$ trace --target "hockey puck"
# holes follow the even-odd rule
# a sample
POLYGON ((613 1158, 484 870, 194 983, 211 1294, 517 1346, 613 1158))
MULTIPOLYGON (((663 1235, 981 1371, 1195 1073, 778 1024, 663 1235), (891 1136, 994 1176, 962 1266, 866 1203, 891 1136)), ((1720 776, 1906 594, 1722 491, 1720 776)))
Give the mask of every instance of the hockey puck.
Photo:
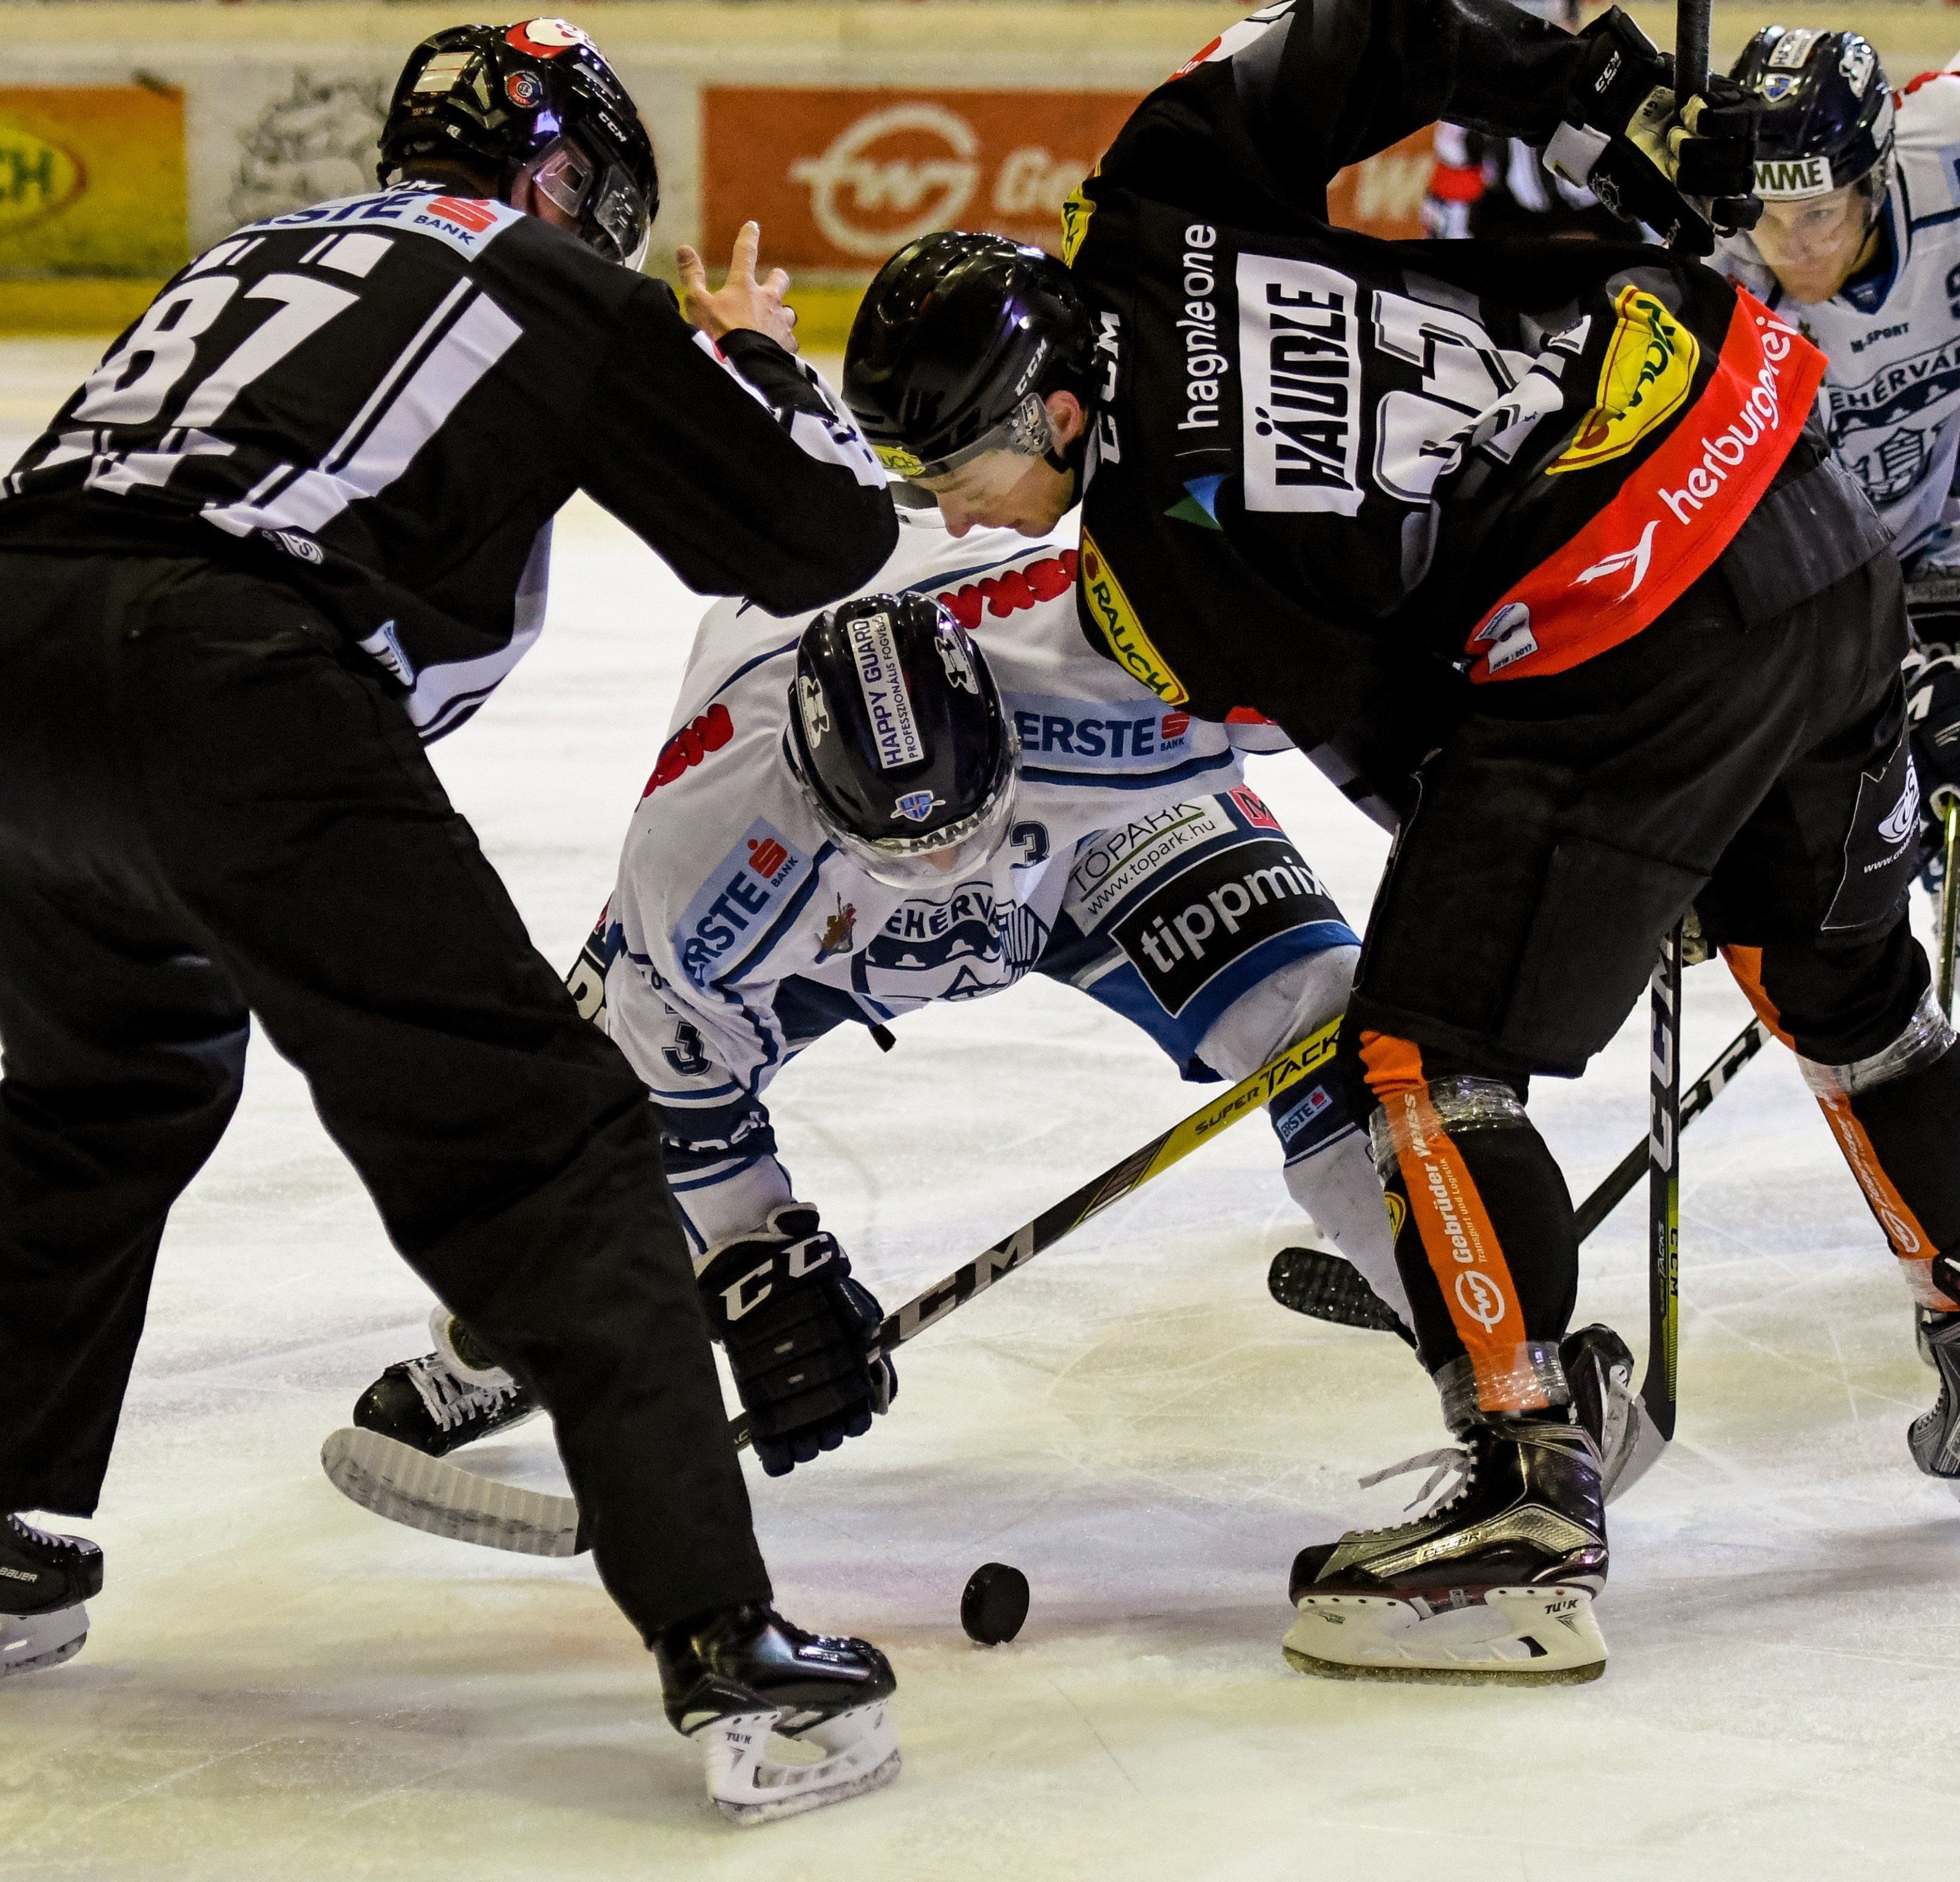
POLYGON ((978 1644, 991 1645, 1013 1641, 1025 1622, 1029 1603, 1029 1587, 1026 1578, 1019 1569, 1003 1563, 989 1562, 976 1569, 966 1584, 960 1603, 960 1620, 965 1632, 978 1644))

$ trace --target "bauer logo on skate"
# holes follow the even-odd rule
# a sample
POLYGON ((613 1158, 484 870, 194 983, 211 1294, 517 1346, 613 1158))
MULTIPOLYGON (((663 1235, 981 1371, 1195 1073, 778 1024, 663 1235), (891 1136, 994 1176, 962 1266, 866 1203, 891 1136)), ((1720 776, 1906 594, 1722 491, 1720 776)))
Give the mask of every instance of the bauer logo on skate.
POLYGON ((700 987, 711 984, 717 970, 762 938, 778 905, 808 876, 812 860, 765 820, 757 819, 713 873, 682 914, 671 936, 674 951, 689 979, 700 987))

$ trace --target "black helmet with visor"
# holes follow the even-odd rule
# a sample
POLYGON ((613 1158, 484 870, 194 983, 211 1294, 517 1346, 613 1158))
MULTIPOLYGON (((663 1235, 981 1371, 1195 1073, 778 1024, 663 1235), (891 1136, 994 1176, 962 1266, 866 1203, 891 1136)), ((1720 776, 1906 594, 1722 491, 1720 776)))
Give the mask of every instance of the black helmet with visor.
POLYGON ((508 202, 520 177, 575 223, 579 237, 606 256, 638 270, 644 260, 659 200, 658 173, 650 137, 628 92, 584 31, 559 18, 534 18, 506 27, 470 24, 439 30, 415 47, 398 80, 381 134, 377 178, 385 186, 420 160, 460 161, 492 174, 500 198, 508 202))
POLYGON ((1093 376, 1094 324, 1087 305, 1065 264, 1043 250, 997 236, 950 231, 928 235, 907 245, 884 263, 867 291, 848 336, 843 381, 844 400, 889 473, 902 481, 951 476, 990 451, 1045 459, 1058 470, 1071 467, 1057 448, 1045 400, 1052 391, 1068 389, 1087 400, 1093 376))

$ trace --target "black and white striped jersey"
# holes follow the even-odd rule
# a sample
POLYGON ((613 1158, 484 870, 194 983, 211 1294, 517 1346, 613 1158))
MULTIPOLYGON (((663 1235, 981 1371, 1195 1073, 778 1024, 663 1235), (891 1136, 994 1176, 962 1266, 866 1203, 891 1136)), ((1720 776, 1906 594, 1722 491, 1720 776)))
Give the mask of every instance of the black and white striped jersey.
POLYGON ((542 624, 552 516, 581 488, 632 528, 698 592, 743 594, 784 614, 821 606, 869 579, 890 553, 897 533, 881 470, 818 377, 760 334, 734 333, 718 348, 685 322, 665 285, 604 260, 568 234, 502 205, 415 185, 324 204, 246 227, 199 257, 166 286, 0 485, 0 546, 241 560, 303 591, 403 686, 410 717, 428 739, 460 724, 514 665, 542 624))

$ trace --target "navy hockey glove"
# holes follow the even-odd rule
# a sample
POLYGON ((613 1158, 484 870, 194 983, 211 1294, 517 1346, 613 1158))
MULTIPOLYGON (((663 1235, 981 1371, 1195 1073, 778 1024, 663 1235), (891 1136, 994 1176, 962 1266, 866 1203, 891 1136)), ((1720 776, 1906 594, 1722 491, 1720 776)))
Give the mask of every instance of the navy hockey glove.
POLYGON ((772 1210, 765 1224, 740 1239, 710 1250, 696 1276, 714 1338, 724 1346, 749 1423, 754 1451, 768 1475, 780 1476, 869 1429, 872 1415, 885 1412, 896 1391, 896 1370, 889 1358, 869 1358, 883 1314, 874 1295, 851 1275, 849 1263, 833 1237, 820 1228, 816 1208, 792 1201, 772 1210))
POLYGON ((1754 189, 1758 106, 1726 76, 1711 75, 1703 93, 1680 107, 1673 89, 1673 63, 1619 8, 1615 6, 1578 36, 1590 43, 1586 62, 1566 102, 1566 115, 1543 153, 1547 167, 1572 183, 1591 189, 1608 209, 1651 226, 1676 250, 1701 256, 1713 253, 1716 235, 1752 228, 1762 212, 1754 189))

